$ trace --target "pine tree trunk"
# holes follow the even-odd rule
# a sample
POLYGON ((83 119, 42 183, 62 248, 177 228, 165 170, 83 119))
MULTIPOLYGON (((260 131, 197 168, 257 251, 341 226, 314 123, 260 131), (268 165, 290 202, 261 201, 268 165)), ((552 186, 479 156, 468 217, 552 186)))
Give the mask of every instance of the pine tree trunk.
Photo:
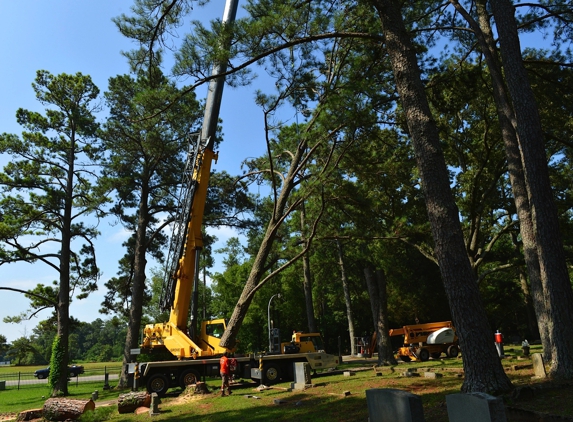
POLYGON ((570 334, 573 330, 573 293, 567 267, 559 228, 558 217, 551 186, 544 144, 544 137, 535 98, 531 89, 523 63, 515 18, 515 9, 509 0, 495 0, 491 3, 499 37, 501 55, 508 87, 516 117, 516 128, 522 157, 536 243, 543 290, 543 295, 550 318, 549 325, 552 350, 550 374, 553 378, 573 379, 573 338, 570 334))
POLYGON ((373 321, 376 334, 376 349, 378 353, 378 366, 391 364, 396 366, 397 362, 393 355, 389 333, 389 327, 387 315, 387 295, 386 278, 382 269, 375 272, 375 278, 371 268, 367 266, 364 269, 364 273, 370 298, 373 321))
MULTIPOLYGON (((146 234, 149 221, 148 198, 148 190, 142 187, 138 216, 134 260, 132 287, 132 294, 130 306, 130 314, 126 339, 124 347, 123 364, 124 369, 131 361, 131 349, 139 347, 141 323, 143 308, 143 301, 145 289, 145 282, 146 278, 145 271, 147 262, 145 257, 147 248, 147 238, 146 234)), ((128 383, 126 370, 122 370, 118 383, 118 388, 126 388, 128 383)))
POLYGON ((520 283, 521 288, 524 299, 523 303, 526 309, 527 318, 528 322, 528 328, 531 335, 529 341, 534 340, 540 339, 535 312, 532 302, 529 286, 527 282, 527 278, 524 271, 519 271, 519 275, 520 283))
POLYGON ((339 261, 339 265, 341 274, 341 278, 345 303, 346 307, 346 311, 348 323, 348 329, 350 340, 351 350, 351 354, 354 355, 355 353, 355 334, 351 300, 345 266, 344 261, 343 249, 341 244, 339 240, 336 240, 339 261))
POLYGON ((459 212, 451 192, 449 176, 444 157, 441 149, 437 127, 432 117, 423 86, 415 52, 403 21, 401 13, 401 2, 394 0, 372 0, 381 20, 387 53, 390 58, 398 93, 401 100, 413 145, 435 246, 434 251, 438 262, 463 354, 465 378, 462 388, 463 392, 486 392, 494 395, 512 389, 511 382, 505 373, 495 349, 486 313, 481 301, 476 277, 469 262, 459 220, 459 212))
POLYGON ((72 207, 73 203, 75 144, 75 135, 72 133, 68 154, 67 183, 65 189, 65 195, 63 214, 61 247, 60 254, 59 277, 59 288, 57 312, 57 335, 59 338, 59 355, 57 364, 51 367, 60 369, 56 383, 52 387, 51 397, 64 396, 68 396, 68 373, 67 369, 69 361, 68 345, 69 343, 69 306, 70 284, 71 239, 72 207))
POLYGON ((485 0, 479 0, 476 4, 476 9, 478 13, 479 26, 472 21, 471 17, 467 18, 478 37, 479 42, 491 75, 494 99, 496 104, 507 160, 511 186, 520 226, 520 231, 523 247, 523 253, 528 272, 531 289, 531 297, 537 320, 537 329, 543 345, 544 357, 548 363, 551 359, 551 340, 549 327, 550 323, 542 282, 538 255, 536 247, 534 228, 517 134, 514 127, 515 115, 507 94, 507 88, 504 82, 502 70, 498 57, 495 39, 490 24, 490 19, 485 0))

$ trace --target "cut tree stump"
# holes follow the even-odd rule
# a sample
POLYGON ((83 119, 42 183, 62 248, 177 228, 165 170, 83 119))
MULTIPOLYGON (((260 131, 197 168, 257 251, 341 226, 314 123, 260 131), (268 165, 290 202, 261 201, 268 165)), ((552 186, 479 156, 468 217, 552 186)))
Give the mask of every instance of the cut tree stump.
POLYGON ((197 382, 196 384, 192 384, 187 386, 188 391, 192 392, 194 394, 210 394, 210 392, 207 384, 203 382, 197 382))
POLYGON ((38 419, 42 418, 43 413, 42 409, 32 409, 24 411, 23 411, 19 413, 16 420, 19 422, 24 421, 29 421, 34 419, 38 419))
POLYGON ((91 400, 72 399, 64 398, 50 398, 44 403, 43 410, 43 416, 46 420, 53 421, 62 421, 70 419, 74 420, 79 419, 80 416, 87 411, 93 411, 95 408, 95 403, 91 400))
POLYGON ((146 392, 129 392, 131 393, 121 394, 118 398, 118 412, 121 414, 134 412, 138 407, 145 407, 149 408, 151 403, 151 396, 146 392))

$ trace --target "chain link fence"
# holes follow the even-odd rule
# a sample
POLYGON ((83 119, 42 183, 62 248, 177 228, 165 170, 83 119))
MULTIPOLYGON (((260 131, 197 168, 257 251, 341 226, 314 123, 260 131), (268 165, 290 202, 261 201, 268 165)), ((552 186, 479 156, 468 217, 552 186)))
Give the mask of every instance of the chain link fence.
MULTIPOLYGON (((103 381, 105 385, 109 385, 109 381, 117 380, 122 369, 121 363, 116 365, 108 365, 100 367, 94 367, 86 368, 83 374, 68 378, 70 383, 90 382, 99 381, 103 381)), ((43 384, 47 385, 48 381, 47 379, 38 379, 35 377, 33 372, 19 371, 17 372, 0 374, 0 390, 7 389, 19 389, 43 384)))

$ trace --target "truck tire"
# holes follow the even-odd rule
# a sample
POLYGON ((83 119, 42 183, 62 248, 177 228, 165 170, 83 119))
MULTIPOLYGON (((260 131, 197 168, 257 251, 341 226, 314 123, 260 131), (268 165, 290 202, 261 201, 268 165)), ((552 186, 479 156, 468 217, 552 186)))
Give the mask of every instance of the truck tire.
POLYGON ((447 352, 448 357, 454 358, 458 356, 459 352, 459 350, 457 346, 456 345, 452 345, 448 347, 447 352))
POLYGON ((423 348, 419 350, 418 355, 421 361, 424 362, 429 360, 430 354, 428 350, 423 348))
POLYGON ((188 385, 196 384, 201 378, 198 372, 194 369, 187 369, 182 372, 179 378, 179 380, 181 388, 185 389, 188 385))
POLYGON ((270 385, 278 383, 280 379, 280 372, 279 368, 276 364, 270 363, 269 364, 265 364, 263 368, 263 383, 266 385, 270 385))
POLYGON ((69 377, 72 378, 76 376, 75 371, 74 373, 73 371, 69 373, 69 377))
POLYGON ((163 374, 157 373, 159 374, 154 374, 150 376, 146 384, 147 390, 150 394, 155 393, 159 396, 164 396, 169 388, 169 380, 167 376, 163 374))

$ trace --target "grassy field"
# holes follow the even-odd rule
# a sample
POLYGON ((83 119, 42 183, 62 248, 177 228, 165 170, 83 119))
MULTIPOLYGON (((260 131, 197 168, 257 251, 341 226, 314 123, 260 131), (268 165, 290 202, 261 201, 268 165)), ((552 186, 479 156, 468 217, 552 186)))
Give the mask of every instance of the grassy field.
MULTIPOLYGON (((372 366, 376 360, 350 362, 342 365, 341 370, 354 370, 355 376, 346 376, 341 372, 313 377, 313 387, 302 391, 287 391, 288 383, 277 384, 272 390, 255 391, 256 384, 250 382, 234 387, 234 395, 221 398, 217 393, 221 382, 216 379, 206 380, 213 394, 202 396, 195 396, 187 392, 176 391, 161 400, 159 415, 154 416, 153 420, 170 422, 193 419, 212 422, 240 420, 259 421, 309 421, 316 422, 337 421, 368 421, 365 391, 371 388, 395 388, 415 393, 421 397, 427 422, 448 422, 445 395, 459 392, 463 379, 459 376, 462 364, 460 359, 446 359, 421 363, 401 364, 392 369, 388 367, 382 369, 383 376, 377 376, 372 366), (421 373, 428 369, 443 374, 442 378, 430 379, 423 376, 405 377, 400 375, 408 369, 414 369, 421 373), (281 400, 282 404, 276 404, 276 400, 281 400)), ((531 380, 532 368, 512 369, 516 365, 522 366, 530 362, 518 359, 509 351, 509 358, 502 360, 507 372, 515 386, 535 386, 536 392, 525 399, 505 398, 505 404, 520 408, 573 417, 573 387, 567 386, 541 390, 540 387, 549 385, 545 380, 531 380)), ((120 415, 113 401, 122 391, 102 391, 101 382, 71 386, 70 392, 73 398, 90 398, 93 391, 98 388, 99 398, 96 402, 96 412, 89 414, 84 420, 96 422, 100 420, 125 421, 140 421, 150 416, 120 415)), ((11 418, 20 410, 41 407, 48 392, 45 387, 21 391, 0 391, 0 413, 12 412, 11 418)), ((10 415, 4 415, 5 421, 10 415)))

